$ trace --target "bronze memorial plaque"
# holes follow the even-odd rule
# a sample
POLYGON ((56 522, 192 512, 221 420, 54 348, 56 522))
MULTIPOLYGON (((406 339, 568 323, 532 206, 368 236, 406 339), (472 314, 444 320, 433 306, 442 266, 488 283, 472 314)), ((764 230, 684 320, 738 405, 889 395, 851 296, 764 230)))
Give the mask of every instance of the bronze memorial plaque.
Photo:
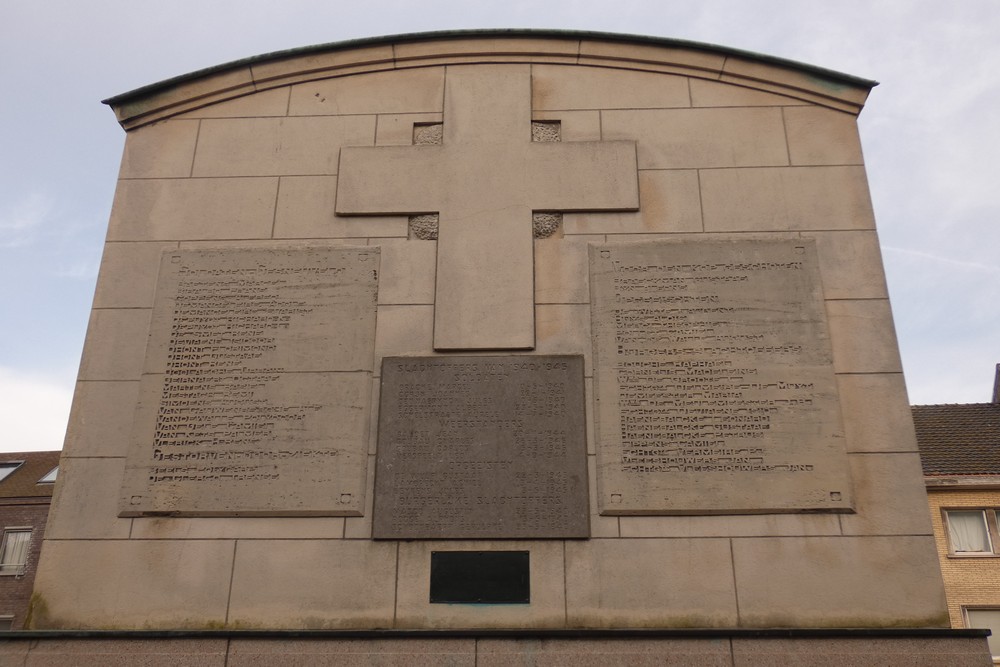
POLYGON ((121 502, 121 516, 168 514, 186 516, 361 515, 365 506, 367 455, 379 252, 377 248, 292 247, 286 248, 179 250, 163 253, 121 502))
POLYGON ((602 514, 705 514, 851 510, 852 494, 815 243, 808 239, 766 241, 663 242, 591 247, 590 263, 597 405, 598 477, 599 508, 602 514))
POLYGON ((386 357, 382 367, 373 529, 375 539, 448 538, 582 538, 590 536, 582 356, 450 356, 446 357, 386 357))

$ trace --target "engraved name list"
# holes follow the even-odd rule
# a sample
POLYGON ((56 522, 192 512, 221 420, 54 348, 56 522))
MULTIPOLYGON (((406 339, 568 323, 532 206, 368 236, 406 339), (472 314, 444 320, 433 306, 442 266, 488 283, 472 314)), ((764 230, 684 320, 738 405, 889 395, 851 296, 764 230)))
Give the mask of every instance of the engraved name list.
POLYGON ((810 241, 809 240, 642 244, 592 248, 591 267, 598 397, 599 487, 602 514, 747 513, 850 509, 850 485, 815 248, 810 241))

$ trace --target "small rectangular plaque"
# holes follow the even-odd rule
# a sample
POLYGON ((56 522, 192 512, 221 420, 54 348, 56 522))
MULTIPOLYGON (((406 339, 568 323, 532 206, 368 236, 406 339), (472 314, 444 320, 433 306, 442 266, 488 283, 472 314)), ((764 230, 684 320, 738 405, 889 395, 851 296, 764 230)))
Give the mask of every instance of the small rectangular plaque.
POLYGON ((157 284, 151 328, 121 499, 121 516, 361 515, 364 505, 379 252, 377 248, 300 248, 175 250, 164 253, 157 284))
POLYGON ((589 514, 582 356, 450 356, 446 357, 388 357, 383 360, 381 386, 373 526, 375 539, 445 538, 576 538, 589 536, 589 514))
POLYGON ((530 603, 530 578, 529 551, 445 551, 431 553, 430 603, 526 604, 530 603))
POLYGON ((686 514, 791 512, 806 510, 849 511, 852 506, 851 486, 815 244, 807 239, 769 241, 665 242, 591 247, 590 263, 597 413, 599 507, 602 514, 686 514))

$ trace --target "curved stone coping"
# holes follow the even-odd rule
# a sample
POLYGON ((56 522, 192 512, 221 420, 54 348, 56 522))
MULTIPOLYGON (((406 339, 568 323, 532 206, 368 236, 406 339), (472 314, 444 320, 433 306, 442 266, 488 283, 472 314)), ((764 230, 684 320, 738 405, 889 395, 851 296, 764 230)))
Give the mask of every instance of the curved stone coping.
POLYGON ((783 59, 725 47, 682 40, 606 33, 540 30, 472 30, 405 34, 340 42, 264 54, 189 73, 106 99, 124 128, 131 129, 187 111, 256 92, 303 82, 369 72, 464 63, 528 63, 581 65, 669 73, 723 82, 783 95, 855 114, 859 113, 869 93, 877 82, 783 59))

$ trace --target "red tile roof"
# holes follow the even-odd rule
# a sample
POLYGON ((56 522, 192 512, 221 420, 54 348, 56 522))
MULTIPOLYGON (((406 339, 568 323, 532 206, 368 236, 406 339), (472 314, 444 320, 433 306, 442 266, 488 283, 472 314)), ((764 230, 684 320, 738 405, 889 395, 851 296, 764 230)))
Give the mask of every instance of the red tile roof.
POLYGON ((955 404, 911 406, 924 473, 928 476, 939 475, 1000 475, 1000 403, 982 403, 978 404, 955 404))

